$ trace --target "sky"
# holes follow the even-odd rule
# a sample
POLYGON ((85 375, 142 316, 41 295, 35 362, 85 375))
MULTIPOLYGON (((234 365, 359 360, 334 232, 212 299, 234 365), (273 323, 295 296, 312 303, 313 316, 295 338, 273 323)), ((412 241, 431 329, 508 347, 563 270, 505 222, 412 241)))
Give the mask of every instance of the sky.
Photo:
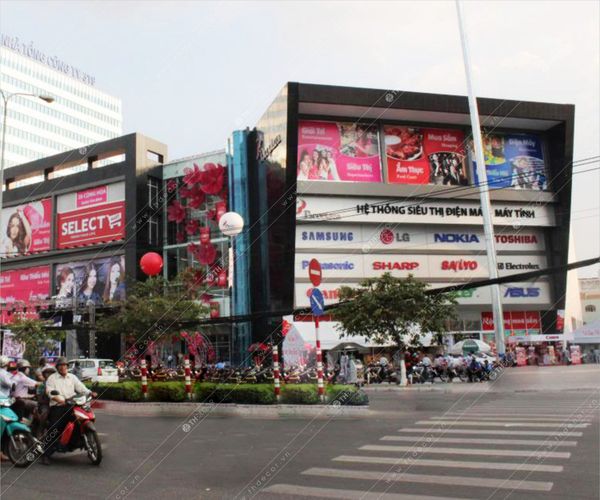
MULTIPOLYGON (((34 43, 37 48, 96 76, 96 87, 123 99, 124 133, 139 132, 168 144, 171 159, 222 148, 233 129, 252 127, 285 82, 290 81, 449 94, 466 94, 466 84, 454 1, 321 2, 151 1, 54 1, 0 0, 0 32, 34 43)), ((600 155, 600 3, 596 1, 467 1, 464 8, 474 70, 474 84, 477 96, 576 104, 574 160, 600 155)), ((571 261, 600 256, 600 170, 573 176, 572 223, 576 252, 571 261)), ((599 275, 599 266, 579 270, 580 277, 599 275)), ((599 162, 584 169, 599 167, 599 162)))

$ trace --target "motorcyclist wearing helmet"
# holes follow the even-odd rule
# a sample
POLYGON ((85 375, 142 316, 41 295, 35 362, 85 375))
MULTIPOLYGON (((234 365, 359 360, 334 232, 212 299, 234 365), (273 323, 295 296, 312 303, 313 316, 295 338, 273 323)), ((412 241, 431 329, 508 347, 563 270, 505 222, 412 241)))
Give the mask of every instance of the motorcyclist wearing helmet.
POLYGON ((13 409, 17 415, 21 418, 30 416, 35 408, 36 404, 32 390, 39 384, 28 376, 31 368, 29 361, 22 359, 17 364, 17 370, 12 376, 12 380, 14 384, 14 388, 12 394, 15 399, 13 409))
POLYGON ((2 355, 4 356, 0 356, 0 398, 6 398, 10 397, 11 387, 12 389, 13 382, 10 375, 6 369, 10 361, 9 357, 2 355))
MULTIPOLYGON (((76 395, 86 395, 91 393, 94 398, 96 394, 88 389, 76 376, 68 372, 68 363, 66 357, 59 357, 56 362, 56 368, 57 372, 49 376, 46 382, 46 393, 50 400, 50 407, 48 417, 48 432, 52 438, 52 444, 57 442, 65 427, 71 417, 71 408, 73 407, 65 402, 76 395), (51 394, 54 392, 58 394, 51 394)), ((47 446, 45 455, 42 460, 43 464, 49 464, 48 453, 51 447, 47 446)))

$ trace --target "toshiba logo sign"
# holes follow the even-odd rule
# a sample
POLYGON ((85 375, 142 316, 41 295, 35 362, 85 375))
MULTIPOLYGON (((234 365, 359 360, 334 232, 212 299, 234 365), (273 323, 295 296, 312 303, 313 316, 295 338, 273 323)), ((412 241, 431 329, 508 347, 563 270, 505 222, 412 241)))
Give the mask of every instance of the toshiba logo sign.
POLYGON ((65 248, 88 245, 119 240, 125 238, 125 202, 114 202, 107 204, 58 214, 58 248, 65 248))

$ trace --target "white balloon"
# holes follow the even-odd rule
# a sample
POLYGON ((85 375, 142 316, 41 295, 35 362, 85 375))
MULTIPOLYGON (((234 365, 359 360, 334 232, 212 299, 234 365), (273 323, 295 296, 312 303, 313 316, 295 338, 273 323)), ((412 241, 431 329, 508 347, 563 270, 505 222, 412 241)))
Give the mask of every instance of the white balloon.
POLYGON ((244 224, 244 220, 238 213, 234 212, 227 212, 220 217, 219 224, 219 228, 224 235, 229 236, 234 236, 238 234, 243 230, 244 224))

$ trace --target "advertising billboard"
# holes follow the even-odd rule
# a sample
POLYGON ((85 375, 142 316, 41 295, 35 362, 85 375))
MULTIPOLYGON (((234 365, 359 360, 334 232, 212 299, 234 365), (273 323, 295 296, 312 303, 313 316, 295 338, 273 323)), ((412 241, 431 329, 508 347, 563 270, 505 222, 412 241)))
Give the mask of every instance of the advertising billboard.
POLYGON ((124 183, 114 183, 60 196, 57 203, 57 231, 56 246, 60 249, 77 247, 122 240, 125 236, 125 216, 124 183))
POLYGON ((0 257, 15 257, 50 250, 50 245, 52 210, 52 200, 48 198, 8 208, 2 209, 0 224, 1 229, 0 238, 0 257))
POLYGON ((300 120, 299 125, 298 148, 298 164, 297 179, 307 181, 382 182, 378 132, 377 127, 347 122, 325 122, 300 120))
MULTIPOLYGON (((11 304, 20 303, 26 307, 33 301, 46 299, 50 294, 50 266, 36 266, 17 270, 5 271, 0 274, 0 297, 3 304, 1 311, 1 316, 2 323, 10 323, 16 319, 13 314, 9 314, 9 309, 11 304)), ((20 312, 21 318, 36 318, 37 314, 34 309, 29 307, 26 313, 20 312)))
POLYGON ((79 303, 87 304, 90 300, 98 305, 122 301, 126 299, 125 270, 125 263, 124 256, 112 256, 114 257, 102 258, 55 265, 55 292, 54 296, 57 300, 57 306, 61 300, 66 308, 71 306, 73 297, 76 296, 79 303))
POLYGON ((385 140, 388 183, 417 184, 468 185, 466 170, 464 134, 461 130, 422 128, 404 126, 387 125, 383 127, 385 140))
MULTIPOLYGON (((541 319, 539 311, 503 311, 505 336, 520 336, 539 335, 541 332, 541 319)), ((482 331, 494 331, 494 326, 493 313, 485 311, 481 313, 482 331)))
MULTIPOLYGON (((547 190, 547 183, 543 152, 541 140, 537 136, 529 134, 482 134, 484 154, 489 189, 506 188, 537 190, 547 190)), ((478 184, 473 144, 471 140, 470 147, 475 183, 478 184)))
MULTIPOLYGON (((345 197, 334 197, 299 195, 296 200, 296 217, 299 222, 345 221, 350 220, 354 223, 368 222, 394 224, 428 224, 483 225, 483 219, 480 205, 477 201, 457 200, 450 202, 437 200, 417 202, 406 200, 391 201, 383 198, 354 198, 351 205, 345 197)), ((515 226, 521 228, 528 226, 555 226, 554 208, 548 204, 517 203, 501 202, 492 203, 492 221, 495 226, 515 226)))

